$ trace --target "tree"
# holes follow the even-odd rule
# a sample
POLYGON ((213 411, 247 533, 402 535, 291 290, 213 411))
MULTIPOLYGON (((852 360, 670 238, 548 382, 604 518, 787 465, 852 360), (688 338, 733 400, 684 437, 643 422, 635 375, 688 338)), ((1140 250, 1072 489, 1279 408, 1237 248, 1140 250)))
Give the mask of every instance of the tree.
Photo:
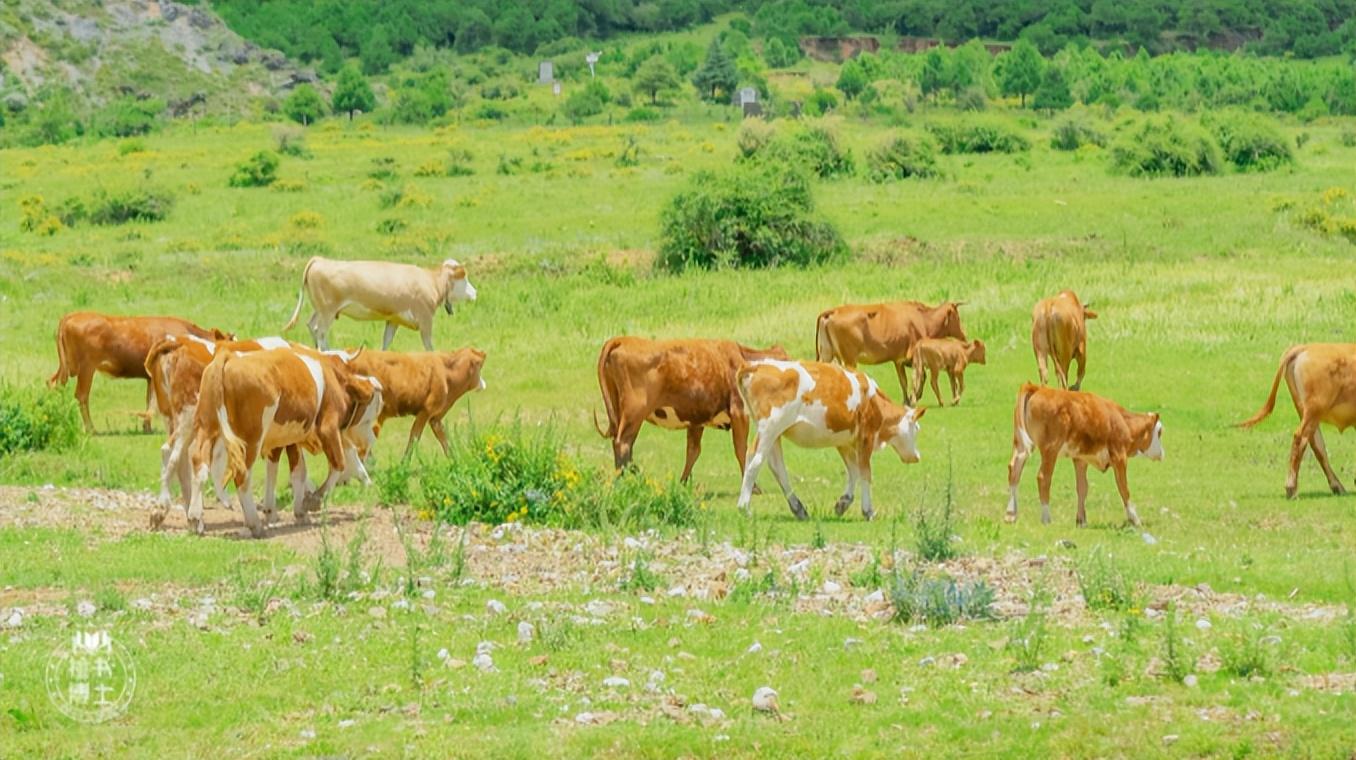
POLYGON ((1045 71, 1038 89, 1033 100, 1033 106, 1038 109, 1045 110, 1065 110, 1073 105, 1073 99, 1067 83, 1060 68, 1056 66, 1048 66, 1045 71))
POLYGON ((774 37, 767 40, 764 46, 763 56, 769 67, 776 68, 784 68, 795 64, 798 59, 799 49, 784 42, 781 38, 774 37))
POLYGON ((650 97, 651 104, 657 104, 660 95, 674 92, 682 85, 676 72, 662 56, 655 55, 644 62, 636 72, 633 85, 636 92, 646 94, 650 97))
POLYGON ((322 98, 315 88, 309 84, 302 84, 293 90, 284 103, 284 113, 293 120, 304 125, 309 125, 325 115, 325 104, 322 98))
POLYGON ((924 96, 934 96, 945 85, 946 77, 946 59, 939 48, 933 47, 924 58, 924 65, 920 75, 919 86, 924 96))
POLYGON ((850 100, 855 99, 868 85, 867 76, 861 64, 857 60, 853 59, 844 63, 840 70, 840 75, 835 86, 850 100))
POLYGON ((1040 83, 1044 61, 1036 47, 1029 40, 1020 39, 1002 59, 1002 90, 1005 95, 1018 94, 1021 98, 1021 104, 1024 109, 1026 97, 1035 92, 1040 83))
POLYGON ((360 55, 364 73, 371 75, 385 72, 391 64, 397 60, 397 56, 384 26, 377 26, 366 39, 361 48, 360 55))
POLYGON ((713 40, 707 52, 706 59, 693 76, 692 82, 705 99, 712 101, 718 100, 718 92, 723 91, 728 98, 738 84, 738 74, 733 61, 718 40, 713 40))
POLYGON ((368 82, 356 67, 350 65, 341 70, 332 99, 332 107, 335 112, 346 112, 351 122, 355 111, 367 112, 373 110, 376 104, 374 94, 368 82))

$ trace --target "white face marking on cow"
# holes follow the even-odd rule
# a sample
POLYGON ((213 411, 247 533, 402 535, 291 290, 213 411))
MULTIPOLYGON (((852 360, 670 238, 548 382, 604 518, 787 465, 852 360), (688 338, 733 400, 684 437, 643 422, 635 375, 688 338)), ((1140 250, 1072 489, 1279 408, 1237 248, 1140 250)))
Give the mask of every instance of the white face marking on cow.
POLYGON ((256 342, 260 345, 261 349, 267 350, 271 350, 290 347, 289 343, 286 339, 279 337, 266 337, 256 339, 256 342))
POLYGON ((208 340, 191 334, 185 334, 183 337, 198 343, 204 346, 210 355, 214 356, 216 347, 214 342, 208 340))
POLYGON ((298 355, 298 357, 308 369, 314 384, 316 391, 316 403, 319 404, 324 395, 325 383, 323 371, 318 361, 312 357, 298 355))
POLYGON ((918 463, 921 459, 921 454, 917 448, 917 437, 920 426, 916 419, 915 410, 909 409, 904 416, 896 426, 894 433, 889 440, 889 444, 893 447, 904 463, 918 463))
POLYGON ((1161 461, 1164 457, 1164 452, 1161 441, 1162 424, 1161 420, 1156 422, 1148 449, 1143 452, 1147 458, 1156 461, 1161 461))

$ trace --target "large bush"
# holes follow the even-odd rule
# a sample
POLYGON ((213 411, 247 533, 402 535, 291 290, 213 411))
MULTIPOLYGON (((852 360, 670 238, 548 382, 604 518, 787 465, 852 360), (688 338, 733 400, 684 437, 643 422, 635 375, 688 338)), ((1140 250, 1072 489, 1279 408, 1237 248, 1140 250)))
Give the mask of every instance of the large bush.
POLYGON ((1030 141, 1005 122, 991 119, 968 119, 963 121, 929 123, 927 128, 939 142, 943 152, 948 154, 997 152, 1002 153, 1014 153, 1030 149, 1030 141))
POLYGON ((165 109, 165 103, 157 99, 139 99, 131 97, 123 97, 112 102, 98 113, 95 118, 96 130, 100 136, 126 137, 147 134, 155 128, 161 115, 165 109))
POLYGON ((1053 130, 1051 140, 1051 147, 1057 150, 1066 151, 1074 151, 1086 145, 1094 145, 1105 148, 1106 136, 1080 119, 1070 118, 1058 123, 1053 130))
POLYGON ((694 175, 688 188, 673 197, 661 214, 662 242, 658 265, 673 272, 690 267, 766 267, 790 264, 804 266, 828 261, 846 256, 847 248, 836 228, 816 215, 807 176, 795 167, 766 162, 742 165, 720 173, 703 171, 694 175))
POLYGON ((229 182, 230 187, 258 187, 270 185, 276 180, 276 175, 279 164, 279 157, 271 151, 260 151, 238 165, 229 182))
POLYGON ((941 173, 937 166, 933 141, 925 135, 899 133, 889 137, 868 154, 867 163, 870 179, 876 182, 912 178, 925 178, 937 176, 941 173))
POLYGON ((761 121, 750 121, 741 130, 737 140, 741 158, 796 165, 813 175, 823 178, 831 178, 851 175, 855 169, 852 155, 840 145, 835 132, 828 124, 820 122, 808 122, 777 130, 761 121))
POLYGON ((1219 143, 1225 158, 1242 171, 1268 171, 1293 162, 1294 158, 1289 142, 1275 125, 1259 117, 1243 114, 1220 114, 1211 119, 1208 126, 1219 143))
POLYGON ((1195 125, 1173 117, 1153 117, 1131 126, 1111 148, 1113 166, 1119 171, 1139 177, 1215 175, 1220 172, 1223 164, 1219 149, 1209 134, 1195 125))
POLYGON ((77 406, 71 396, 50 392, 28 392, 0 385, 0 456, 25 451, 58 450, 71 447, 78 440, 81 423, 77 406))
POLYGON ((130 222, 149 222, 162 221, 168 216, 174 205, 174 196, 165 191, 146 188, 108 192, 100 189, 87 204, 70 205, 73 215, 76 209, 87 216, 90 222, 101 225, 115 225, 130 222))

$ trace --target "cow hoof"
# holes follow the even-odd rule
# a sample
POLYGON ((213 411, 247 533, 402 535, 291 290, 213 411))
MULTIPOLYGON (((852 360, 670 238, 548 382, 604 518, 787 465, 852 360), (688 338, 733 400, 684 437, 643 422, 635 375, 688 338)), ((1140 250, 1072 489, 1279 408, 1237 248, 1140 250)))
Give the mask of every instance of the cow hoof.
POLYGON ((304 513, 294 513, 294 523, 302 525, 306 525, 310 523, 309 514, 302 512, 304 513))
POLYGON ((1287 499, 1295 499, 1297 494, 1297 487, 1287 486, 1285 489, 1285 494, 1287 499))
POLYGON ((191 526, 195 534, 199 536, 205 535, 205 523, 200 517, 198 519, 191 521, 191 526))
POLYGON ((1343 495, 1346 493, 1346 489, 1339 483, 1332 485, 1332 492, 1337 495, 1343 495))
POLYGON ((253 526, 249 529, 250 536, 255 539, 260 539, 264 537, 266 532, 265 526, 261 525, 253 526))
POLYGON ((751 494, 754 495, 762 495, 762 491, 760 487, 756 484, 752 487, 751 494))
POLYGON ((863 510, 863 516, 866 522, 870 522, 874 520, 875 514, 874 510, 863 510))
POLYGON ((808 513, 803 504, 799 499, 793 497, 789 502, 790 509, 797 520, 804 521, 809 519, 808 513))
POLYGON ((160 529, 166 517, 165 512, 153 512, 150 516, 149 521, 151 530, 156 530, 160 529))
POLYGON ((1004 522, 1010 524, 1015 524, 1017 520, 1017 516, 1016 512, 1009 511, 1005 513, 1004 518, 1004 522))
POLYGON ((840 498, 835 504, 835 514, 840 517, 843 516, 852 503, 853 499, 850 497, 845 496, 840 498))

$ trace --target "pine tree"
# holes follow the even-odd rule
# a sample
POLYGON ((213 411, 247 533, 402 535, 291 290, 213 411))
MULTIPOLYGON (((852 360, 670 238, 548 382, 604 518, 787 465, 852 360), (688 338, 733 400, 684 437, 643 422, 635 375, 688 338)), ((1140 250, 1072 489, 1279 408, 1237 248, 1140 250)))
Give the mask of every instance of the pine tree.
POLYGON ((733 60, 718 40, 713 40, 707 52, 706 59, 698 70, 693 74, 692 82, 705 99, 712 101, 718 100, 717 93, 723 90, 728 98, 738 84, 738 74, 733 60))
POLYGON ((1026 97, 1036 91, 1040 83, 1044 61, 1036 47, 1027 39, 1020 39, 1002 59, 1002 90, 1005 95, 1019 94, 1021 98, 1021 104, 1024 109, 1026 97))
POLYGON ((1060 68, 1056 66, 1048 66, 1033 99, 1034 107, 1041 110, 1065 110, 1073 105, 1073 98, 1067 83, 1060 68))

